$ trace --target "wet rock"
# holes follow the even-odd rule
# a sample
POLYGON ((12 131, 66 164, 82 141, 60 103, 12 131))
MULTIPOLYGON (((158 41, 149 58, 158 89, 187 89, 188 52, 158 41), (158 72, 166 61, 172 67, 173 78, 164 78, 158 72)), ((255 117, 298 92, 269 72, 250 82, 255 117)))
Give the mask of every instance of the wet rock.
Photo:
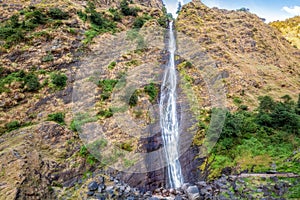
POLYGON ((172 188, 169 190, 170 194, 176 194, 176 190, 172 188))
POLYGON ((199 190, 197 186, 189 186, 186 191, 186 192, 188 196, 189 200, 200 200, 200 195, 199 190))
POLYGON ((105 180, 103 176, 100 176, 99 178, 99 182, 100 184, 105 182, 105 180))
POLYGON ((148 200, 159 200, 159 198, 155 197, 152 197, 148 198, 148 200))
POLYGON ((186 191, 191 184, 187 183, 184 183, 181 187, 182 190, 186 192, 186 191))
POLYGON ((94 194, 94 192, 92 191, 90 191, 88 192, 87 193, 88 196, 93 196, 94 194))
POLYGON ((200 181, 196 183, 197 186, 201 188, 206 187, 207 187, 207 183, 204 181, 200 181))
POLYGON ((90 191, 94 191, 98 189, 98 183, 94 181, 92 181, 92 182, 88 184, 88 188, 90 191))
POLYGON ((115 186, 109 186, 106 188, 106 192, 110 193, 111 195, 113 193, 114 187, 115 186))
POLYGON ((177 195, 174 200, 183 200, 183 198, 179 195, 177 195))

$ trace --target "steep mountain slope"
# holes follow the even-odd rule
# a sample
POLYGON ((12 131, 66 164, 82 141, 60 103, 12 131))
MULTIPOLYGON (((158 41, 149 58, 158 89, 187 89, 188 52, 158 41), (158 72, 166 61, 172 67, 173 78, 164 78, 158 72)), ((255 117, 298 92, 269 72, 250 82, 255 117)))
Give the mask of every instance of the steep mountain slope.
MULTIPOLYGON (((191 104, 195 105, 196 101, 200 106, 200 112, 195 112, 199 123, 199 129, 194 139, 194 144, 200 148, 199 157, 207 158, 201 168, 203 177, 213 178, 218 177, 222 174, 237 174, 243 172, 287 172, 300 173, 299 157, 299 141, 300 119, 299 113, 300 105, 299 91, 300 85, 300 51, 289 43, 278 30, 266 24, 257 16, 248 12, 240 11, 232 11, 207 7, 198 0, 194 0, 183 6, 176 22, 178 46, 178 68, 182 79, 186 82, 183 86, 187 91, 191 104), (215 145, 208 142, 210 137, 218 141, 215 145), (212 107, 221 108, 211 110, 212 107), (213 116, 215 120, 212 124, 213 116)), ((251 199, 245 195, 250 194, 260 198, 267 195, 254 192, 242 192, 234 191, 238 198, 251 199)), ((299 196, 299 192, 288 191, 287 195, 291 197, 299 196)), ((300 191, 297 185, 293 191, 300 191)), ((275 195, 282 198, 282 194, 275 195)))
MULTIPOLYGON (((216 8, 210 9, 200 2, 195 0, 183 7, 176 24, 178 31, 179 52, 182 51, 186 57, 190 57, 191 53, 198 51, 205 55, 207 60, 203 60, 208 63, 215 62, 215 71, 223 74, 223 82, 227 97, 227 107, 231 109, 237 108, 232 101, 237 98, 242 100, 244 104, 251 107, 258 104, 257 97, 263 95, 269 95, 277 99, 286 94, 291 95, 296 101, 299 89, 300 61, 300 54, 299 50, 291 46, 287 40, 280 36, 279 32, 262 21, 256 15, 242 11, 238 12, 234 11, 222 10, 216 8), (189 37, 191 42, 187 43, 189 37)), ((189 69, 189 74, 195 81, 202 73, 189 69)), ((202 66, 194 66, 198 68, 202 66)))
POLYGON ((270 23, 270 25, 278 29, 283 35, 290 43, 298 48, 300 48, 300 16, 295 16, 295 17, 287 19, 284 21, 277 21, 270 23))
MULTIPOLYGON (((157 39, 161 45, 144 46, 149 41, 154 41, 153 34, 146 38, 139 37, 139 31, 143 26, 158 31, 165 27, 166 14, 161 1, 134 1, 130 3, 126 1, 59 1, 1 1, 0 41, 1 45, 0 54, 0 124, 1 178, 0 199, 53 199, 65 194, 72 195, 72 191, 65 191, 77 184, 81 184, 97 166, 104 166, 89 153, 79 137, 80 124, 97 120, 113 133, 112 140, 126 149, 136 148, 136 143, 127 145, 129 138, 124 136, 119 128, 115 129, 118 124, 108 118, 113 114, 107 105, 111 100, 109 96, 111 91, 106 90, 110 84, 138 66, 149 63, 159 68, 161 60, 161 52, 164 46, 162 33, 157 39), (75 116, 73 87, 89 65, 91 71, 95 68, 95 92, 92 96, 97 96, 97 115, 90 119, 86 116, 75 116), (115 43, 119 38, 121 42, 118 51, 115 43), (100 57, 109 54, 107 58, 100 57), (142 45, 136 49, 137 44, 142 45)), ((144 82, 137 96, 145 103, 135 100, 136 107, 132 108, 132 116, 141 121, 147 120, 147 114, 140 111, 143 107, 151 105, 148 94, 142 89, 146 86, 144 82)), ((90 76, 85 78, 86 82, 91 82, 90 76)))

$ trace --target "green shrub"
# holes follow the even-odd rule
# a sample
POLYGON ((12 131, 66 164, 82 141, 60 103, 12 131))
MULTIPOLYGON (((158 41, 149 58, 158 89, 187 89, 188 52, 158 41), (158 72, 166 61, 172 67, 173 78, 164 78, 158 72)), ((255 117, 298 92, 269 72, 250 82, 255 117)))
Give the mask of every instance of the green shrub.
POLYGON ((129 99, 129 100, 128 104, 132 107, 137 105, 138 101, 138 97, 137 92, 136 90, 131 96, 129 99))
POLYGON ((248 8, 243 7, 241 8, 236 10, 236 11, 245 12, 249 12, 251 10, 248 8))
POLYGON ((20 82, 22 82, 23 81, 25 76, 26 76, 25 72, 23 70, 19 70, 21 71, 11 73, 4 77, 1 77, 0 80, 0 93, 5 92, 11 91, 9 89, 6 85, 8 85, 15 81, 20 82))
POLYGON ((61 73, 53 73, 50 75, 51 83, 52 84, 54 88, 58 89, 62 89, 66 86, 67 76, 65 74, 61 73))
POLYGON ((126 151, 127 151, 131 152, 133 149, 133 147, 130 143, 126 142, 125 143, 121 143, 120 148, 126 151))
POLYGON ((82 19, 84 21, 88 21, 91 23, 91 27, 90 30, 86 31, 85 33, 86 39, 85 37, 84 43, 87 44, 91 42, 95 36, 96 36, 101 33, 110 32, 116 32, 116 23, 104 17, 101 13, 96 11, 95 9, 95 5, 89 1, 88 6, 86 9, 86 13, 85 13, 82 11, 78 11, 77 13, 81 20, 82 19))
POLYGON ((49 114, 47 120, 49 121, 53 121, 58 123, 62 125, 66 124, 65 123, 64 119, 65 115, 64 113, 58 112, 59 113, 55 113, 49 114))
POLYGON ((98 112, 98 116, 105 118, 109 118, 113 116, 113 113, 111 109, 107 109, 109 110, 102 110, 98 112))
POLYGON ((149 95, 150 99, 151 103, 152 102, 156 99, 158 95, 158 91, 159 91, 157 87, 156 87, 154 83, 151 83, 149 84, 144 87, 144 91, 149 95))
POLYGON ((295 109, 295 113, 299 115, 300 115, 300 95, 299 93, 298 98, 297 105, 295 109))
POLYGON ((14 121, 7 123, 5 126, 6 130, 9 132, 13 130, 15 130, 21 127, 21 125, 19 121, 14 121))
POLYGON ((188 61, 185 62, 185 67, 188 68, 192 68, 192 63, 188 61))
POLYGON ((87 4, 86 10, 85 8, 86 13, 90 13, 95 12, 96 7, 94 3, 90 1, 88 1, 87 4))
POLYGON ((115 67, 117 63, 114 61, 110 63, 108 67, 108 69, 112 70, 113 68, 114 70, 114 66, 115 67))
POLYGON ((167 22, 171 20, 173 20, 173 18, 172 14, 168 13, 167 12, 166 6, 165 8, 164 6, 162 10, 163 12, 163 16, 162 16, 157 20, 160 25, 161 26, 165 28, 167 28, 168 24, 167 22))
POLYGON ((13 15, 9 20, 5 21, 0 24, 0 39, 5 41, 4 47, 9 48, 15 44, 22 42, 26 42, 31 37, 26 37, 27 33, 33 30, 40 25, 51 24, 51 23, 56 27, 62 25, 61 19, 67 19, 68 17, 66 13, 57 8, 52 8, 47 12, 42 9, 38 9, 34 7, 30 7, 20 11, 20 15, 24 15, 21 22, 19 15, 13 15), (53 18, 54 21, 49 19, 53 18))
POLYGON ((25 19, 29 19, 30 22, 35 25, 42 25, 47 23, 48 19, 46 15, 40 10, 33 10, 33 11, 25 13, 25 19))
POLYGON ((91 143, 81 146, 79 153, 80 156, 86 158, 86 161, 91 165, 95 164, 97 162, 97 158, 95 156, 99 157, 98 158, 102 155, 100 155, 101 149, 105 148, 106 147, 108 143, 107 140, 103 139, 99 139, 91 143))
POLYGON ((26 75, 25 80, 24 78, 26 89, 29 91, 37 91, 40 87, 41 86, 37 76, 31 73, 31 74, 26 75))
POLYGON ((80 156, 85 157, 87 156, 89 152, 88 151, 87 147, 84 145, 82 146, 81 147, 79 153, 80 156))
POLYGON ((70 129, 73 131, 81 131, 81 127, 85 124, 90 122, 94 122, 98 120, 96 119, 98 118, 90 116, 88 113, 77 113, 72 121, 70 125, 70 129))
POLYGON ((50 53, 49 52, 46 56, 42 57, 42 62, 49 62, 54 60, 54 56, 50 53))
POLYGON ((104 100, 105 100, 109 98, 111 94, 111 93, 113 90, 118 81, 119 80, 111 79, 103 79, 105 80, 101 80, 98 82, 98 86, 101 87, 102 91, 101 97, 103 101, 104 100))
POLYGON ((124 64, 127 66, 138 66, 140 62, 137 60, 132 60, 127 62, 124 64))
POLYGON ((77 14, 82 21, 87 21, 87 16, 88 18, 87 14, 80 10, 80 11, 77 12, 77 14))
POLYGON ((140 9, 136 7, 134 8, 130 8, 129 6, 129 2, 128 4, 127 0, 122 0, 120 4, 120 8, 122 13, 124 14, 122 15, 129 16, 137 16, 137 14, 140 10, 140 9))
POLYGON ((152 17, 148 15, 147 15, 143 14, 145 15, 136 18, 133 24, 133 28, 137 28, 138 29, 142 27, 143 27, 143 26, 148 20, 152 19, 152 17))
POLYGON ((14 44, 21 42, 25 40, 25 32, 21 27, 21 23, 19 23, 19 16, 17 15, 13 15, 9 20, 7 23, 2 23, 4 24, 0 25, 0 39, 5 41, 6 42, 4 46, 4 47, 8 48, 12 46, 14 44))
POLYGON ((104 22, 104 20, 102 16, 103 15, 97 12, 92 12, 90 16, 91 23, 97 26, 102 27, 104 22))
POLYGON ((122 17, 122 16, 118 10, 113 8, 109 8, 109 12, 113 15, 113 20, 116 21, 121 21, 122 17))
POLYGON ((239 97, 234 97, 233 102, 235 103, 233 104, 239 105, 243 102, 242 101, 239 97))
POLYGON ((86 37, 83 42, 84 44, 88 44, 91 43, 91 42, 95 36, 96 37, 99 33, 95 30, 92 29, 88 30, 85 32, 85 34, 86 37))
POLYGON ((50 8, 48 12, 48 15, 53 19, 68 19, 69 17, 68 13, 65 12, 58 8, 50 8))

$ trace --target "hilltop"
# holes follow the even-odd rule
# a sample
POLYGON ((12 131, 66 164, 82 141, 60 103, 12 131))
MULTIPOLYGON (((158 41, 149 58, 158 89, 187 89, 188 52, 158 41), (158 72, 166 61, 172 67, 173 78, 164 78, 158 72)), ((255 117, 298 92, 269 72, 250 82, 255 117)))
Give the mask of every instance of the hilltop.
POLYGON ((295 16, 295 17, 287 19, 283 21, 278 21, 272 22, 269 24, 273 27, 274 27, 279 30, 288 41, 293 45, 300 49, 300 16, 295 16))

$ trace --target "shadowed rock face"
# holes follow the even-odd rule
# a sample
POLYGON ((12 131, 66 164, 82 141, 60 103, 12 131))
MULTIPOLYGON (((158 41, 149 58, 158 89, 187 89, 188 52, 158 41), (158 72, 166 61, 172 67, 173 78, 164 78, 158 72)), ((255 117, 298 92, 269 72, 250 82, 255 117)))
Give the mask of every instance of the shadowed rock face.
MULTIPOLYGON (((199 181, 200 173, 198 167, 202 164, 203 160, 195 157, 199 154, 199 148, 193 145, 192 144, 193 135, 195 130, 191 130, 191 129, 196 121, 193 115, 190 110, 188 101, 186 96, 182 89, 178 85, 178 92, 177 107, 180 135, 181 140, 180 145, 181 150, 179 159, 182 167, 182 173, 184 182, 194 183, 199 181), (189 145, 186 149, 185 145, 189 145)), ((165 166, 164 168, 154 171, 146 173, 134 174, 136 173, 131 174, 121 173, 122 180, 123 180, 131 186, 138 188, 142 191, 153 191, 158 188, 162 187, 167 188, 169 187, 168 182, 167 169, 165 166)), ((140 152, 149 152, 156 151, 163 148, 163 143, 160 128, 159 121, 153 125, 152 131, 155 131, 151 137, 140 140, 140 146, 141 144, 140 152)), ((148 165, 155 164, 152 162, 162 162, 162 160, 155 160, 156 161, 149 160, 148 165)), ((161 159, 165 159, 166 158, 162 155, 161 159)), ((179 82, 181 82, 179 77, 178 75, 179 82)))

